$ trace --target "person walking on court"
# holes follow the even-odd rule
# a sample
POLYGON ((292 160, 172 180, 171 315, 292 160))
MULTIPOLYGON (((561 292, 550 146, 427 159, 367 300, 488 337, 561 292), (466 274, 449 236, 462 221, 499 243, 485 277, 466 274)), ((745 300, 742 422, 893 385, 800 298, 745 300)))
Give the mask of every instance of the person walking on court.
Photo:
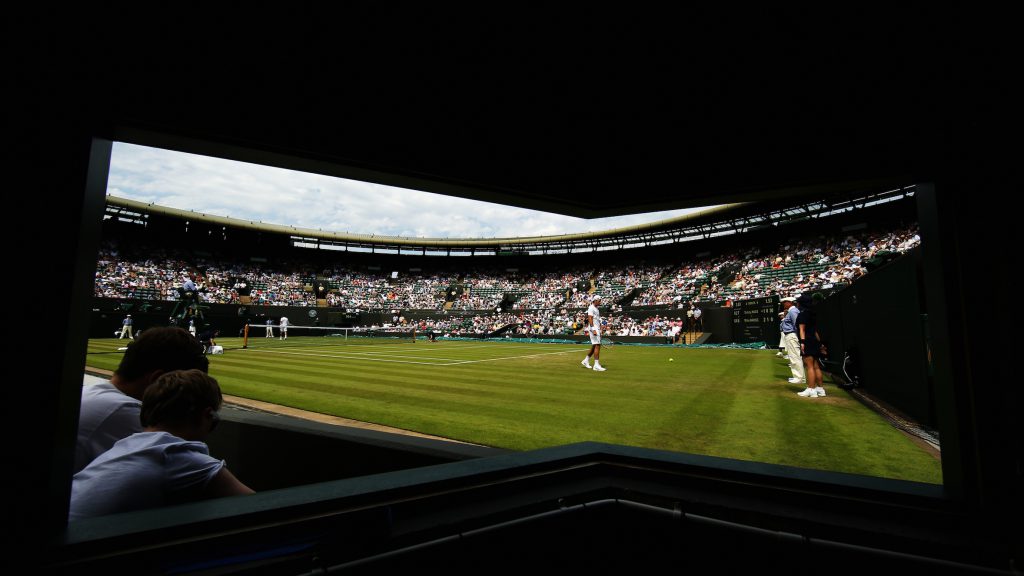
POLYGON ((601 302, 601 295, 595 295, 591 297, 592 302, 587 311, 587 322, 585 331, 589 336, 591 343, 591 347, 586 358, 585 357, 581 363, 583 367, 597 371, 605 371, 606 369, 602 367, 599 360, 601 344, 601 324, 599 306, 601 302), (592 356, 595 360, 592 366, 589 361, 592 356))
POLYGON ((283 316, 280 318, 279 325, 281 334, 280 339, 287 339, 288 335, 287 333, 288 331, 289 321, 287 317, 283 316))

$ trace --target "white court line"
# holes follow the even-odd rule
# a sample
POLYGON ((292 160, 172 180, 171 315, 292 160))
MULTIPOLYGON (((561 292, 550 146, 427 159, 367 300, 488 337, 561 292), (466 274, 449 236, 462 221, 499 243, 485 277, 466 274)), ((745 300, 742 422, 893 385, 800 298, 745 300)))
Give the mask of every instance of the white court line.
MULTIPOLYGON (((568 350, 556 352, 542 353, 537 354, 477 360, 459 360, 453 361, 447 358, 432 358, 440 361, 438 362, 424 362, 405 360, 396 360, 373 357, 367 357, 364 355, 351 355, 319 354, 270 350, 259 350, 257 349, 253 352, 260 352, 278 354, 331 358, 352 359, 367 361, 390 363, 398 363, 415 364, 437 366, 450 366, 464 364, 523 358, 528 358, 547 355, 564 354, 572 352, 578 352, 578 350, 568 350)), ((411 358, 420 358, 414 356, 411 358)))
MULTIPOLYGON (((254 352, 277 354, 305 356, 330 358, 357 359, 367 361, 394 363, 418 364, 427 365, 449 365, 436 362, 422 362, 403 360, 390 360, 381 358, 361 356, 345 355, 318 354, 272 350, 263 350, 255 349, 254 352)), ((448 361, 448 359, 437 359, 443 362, 448 361)))
POLYGON ((276 352, 285 353, 289 350, 298 351, 310 351, 335 352, 353 355, 389 355, 395 357, 404 357, 419 358, 423 356, 413 355, 409 356, 402 354, 394 354, 395 350, 390 350, 375 352, 364 352, 350 351, 346 349, 348 347, 333 345, 329 346, 325 345, 317 346, 290 346, 285 349, 269 349, 251 348, 246 350, 265 352, 276 352))
POLYGON ((532 343, 493 343, 491 344, 476 344, 465 346, 453 347, 452 349, 460 350, 464 349, 477 348, 522 348, 530 346, 559 347, 567 346, 564 344, 548 344, 544 343, 540 344, 532 343))
MULTIPOLYGON (((439 352, 446 352, 450 351, 455 352, 459 352, 465 350, 472 350, 485 349, 490 350, 502 348, 517 348, 522 349, 523 344, 499 344, 477 344, 465 346, 447 347, 437 350, 439 352)), ((386 352, 374 352, 374 354, 383 354, 386 352)), ((563 346, 561 345, 549 345, 552 346, 563 346)), ((418 349, 425 351, 424 349, 418 349)))
MULTIPOLYGON (((473 345, 471 346, 461 346, 449 348, 437 349, 416 349, 415 352, 435 352, 458 351, 470 349, 489 348, 493 348, 493 346, 479 345, 473 345)), ((387 348, 381 351, 363 352, 350 351, 349 354, 364 354, 368 355, 372 354, 385 355, 394 353, 394 348, 387 348)), ((347 346, 334 344, 325 346, 333 349, 338 348, 344 349, 347 346)), ((304 349, 320 349, 324 346, 317 346, 310 348, 308 347, 304 349)), ((402 352, 413 352, 413 350, 403 348, 402 352)), ((411 356, 397 355, 400 357, 419 357, 417 356, 411 356)), ((365 346, 365 348, 372 348, 369 346, 365 346)), ((382 345, 386 347, 391 345, 382 345)), ((359 347, 364 348, 364 346, 359 347)))
MULTIPOLYGON (((346 344, 332 343, 330 344, 319 344, 315 345, 303 344, 283 346, 273 346, 268 348, 264 348, 260 346, 251 346, 246 350, 269 350, 286 347, 288 348, 309 349, 349 349, 353 348, 358 349, 375 350, 379 349, 384 351, 372 353, 383 354, 394 350, 395 344, 375 344, 371 345, 355 344, 346 344)), ((485 345, 471 344, 472 345, 461 346, 457 345, 453 346, 445 346, 441 349, 448 350, 458 350, 493 347, 485 345)), ((426 350, 418 347, 416 350, 426 350)))
MULTIPOLYGON (((258 349, 259 348, 245 349, 253 351, 285 354, 292 353, 310 353, 315 352, 341 354, 328 357, 351 358, 372 357, 382 355, 391 358, 407 358, 427 360, 450 361, 458 360, 457 358, 430 356, 425 356, 417 354, 396 354, 394 349, 378 352, 363 352, 351 351, 340 349, 336 346, 331 346, 330 349, 325 350, 326 346, 315 346, 311 347, 293 346, 286 350, 258 349)), ((423 350, 423 352, 432 352, 443 353, 444 350, 433 349, 435 350, 423 350)))
MULTIPOLYGON (((398 358, 419 358, 445 360, 454 360, 450 358, 426 357, 415 354, 394 354, 395 350, 391 344, 366 346, 359 346, 359 348, 374 348, 378 346, 388 347, 381 351, 359 352, 353 350, 349 351, 350 345, 338 344, 330 344, 328 345, 304 346, 289 346, 291 350, 310 351, 342 352, 346 354, 363 356, 378 355, 385 355, 398 358)), ((502 343, 493 345, 483 344, 474 344, 470 345, 427 349, 420 348, 415 352, 456 352, 464 350, 508 348, 521 348, 523 344, 506 344, 502 343)), ((245 350, 262 351, 275 351, 277 350, 254 347, 245 350)), ((402 352, 411 353, 414 351, 403 347, 402 352)))
POLYGON ((561 354, 574 353, 579 351, 577 350, 564 350, 566 351, 542 353, 528 355, 497 358, 493 358, 478 360, 471 360, 457 361, 450 364, 444 364, 447 365, 451 365, 473 363, 487 362, 501 360, 525 358, 528 358, 540 356, 561 354))
POLYGON ((303 348, 312 347, 320 349, 329 348, 345 348, 368 349, 394 349, 395 346, 402 345, 398 343, 386 344, 348 344, 340 343, 318 344, 304 343, 293 344, 291 343, 267 346, 255 345, 251 345, 244 349, 265 349, 288 348, 303 348))

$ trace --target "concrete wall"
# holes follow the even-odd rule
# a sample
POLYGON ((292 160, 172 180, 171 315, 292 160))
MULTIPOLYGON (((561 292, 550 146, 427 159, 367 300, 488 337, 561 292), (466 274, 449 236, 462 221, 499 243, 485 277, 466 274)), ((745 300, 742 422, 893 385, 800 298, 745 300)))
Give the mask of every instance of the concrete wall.
POLYGON ((222 421, 218 428, 207 440, 212 456, 226 460, 231 471, 246 484, 258 491, 303 485, 503 454, 506 450, 327 424, 281 415, 249 410, 226 405, 221 411, 222 421))

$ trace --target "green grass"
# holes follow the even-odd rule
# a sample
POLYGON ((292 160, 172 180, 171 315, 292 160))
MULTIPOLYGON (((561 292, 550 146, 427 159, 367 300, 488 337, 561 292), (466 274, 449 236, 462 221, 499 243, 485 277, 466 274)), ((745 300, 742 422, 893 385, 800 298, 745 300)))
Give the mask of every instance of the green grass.
MULTIPOLYGON (((607 372, 585 371, 579 364, 588 347, 577 345, 452 341, 393 344, 341 345, 337 342, 255 339, 247 350, 235 339, 217 340, 228 349, 224 355, 210 356, 211 370, 227 394, 496 447, 525 450, 583 441, 595 441, 941 484, 941 463, 847 393, 826 383, 827 398, 807 399, 795 395, 803 386, 787 384, 788 369, 772 350, 607 346, 601 356, 607 372)), ((90 341, 88 366, 115 369, 122 355, 116 350, 124 341, 104 339, 90 341)))

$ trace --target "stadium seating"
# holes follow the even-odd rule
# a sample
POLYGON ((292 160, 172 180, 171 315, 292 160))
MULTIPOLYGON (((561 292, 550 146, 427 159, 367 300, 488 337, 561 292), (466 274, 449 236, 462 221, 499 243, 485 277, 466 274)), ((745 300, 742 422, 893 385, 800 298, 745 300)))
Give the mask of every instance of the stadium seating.
POLYGON ((214 259, 207 254, 133 246, 131 253, 111 240, 102 248, 97 264, 94 296, 138 300, 175 300, 182 275, 193 275, 203 290, 206 303, 244 303, 233 287, 236 278, 245 278, 251 288, 250 304, 266 306, 326 306, 354 311, 416 310, 437 311, 493 311, 504 304, 516 311, 558 311, 563 318, 566 312, 586 309, 590 294, 601 293, 607 303, 637 311, 631 315, 642 318, 644 309, 685 308, 690 301, 711 302, 839 289, 867 272, 867 264, 882 256, 906 251, 919 243, 915 225, 899 229, 866 231, 840 238, 813 238, 778 247, 766 255, 756 248, 742 249, 702 260, 643 266, 611 260, 598 269, 588 267, 524 274, 512 271, 479 269, 458 276, 433 270, 392 279, 387 271, 358 270, 339 264, 311 275, 312 264, 299 260, 262 265, 214 259), (313 282, 324 282, 330 291, 320 303, 312 290, 313 282))

